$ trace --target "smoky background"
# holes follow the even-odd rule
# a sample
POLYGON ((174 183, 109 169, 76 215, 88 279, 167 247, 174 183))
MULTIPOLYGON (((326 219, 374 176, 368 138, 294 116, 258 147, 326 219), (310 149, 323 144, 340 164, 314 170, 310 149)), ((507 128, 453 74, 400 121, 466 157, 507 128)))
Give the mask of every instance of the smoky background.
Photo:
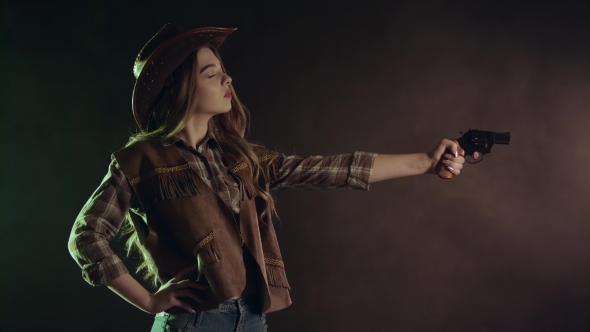
MULTIPOLYGON (((404 178, 371 184, 369 192, 348 190, 276 192, 276 201, 281 220, 277 230, 294 301, 291 307, 267 316, 270 331, 587 331, 590 326, 590 230, 588 154, 590 111, 588 3, 583 1, 540 2, 526 1, 297 1, 225 1, 31 2, 3 1, 2 8, 0 143, 0 267, 0 328, 9 332, 54 327, 66 331, 147 331, 154 320, 105 288, 86 285, 65 246, 75 217, 105 175, 110 154, 121 147, 136 127, 131 113, 132 65, 139 48, 167 21, 181 25, 239 27, 219 50, 238 94, 252 113, 249 139, 291 155, 324 155, 362 151, 381 153, 427 152, 443 138, 453 139, 470 128, 512 133, 510 146, 498 146, 477 165, 466 164, 459 177, 446 181, 432 175, 404 178)), ((123 257, 122 241, 112 241, 114 250, 123 257)), ((134 271, 134 257, 124 261, 134 271)))

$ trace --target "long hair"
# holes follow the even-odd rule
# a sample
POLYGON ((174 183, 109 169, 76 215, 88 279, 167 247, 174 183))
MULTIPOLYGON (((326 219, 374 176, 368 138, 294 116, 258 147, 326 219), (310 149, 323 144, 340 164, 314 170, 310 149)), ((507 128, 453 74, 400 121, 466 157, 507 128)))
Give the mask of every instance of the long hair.
MULTIPOLYGON (((169 138, 177 134, 184 129, 198 102, 196 95, 197 86, 196 79, 198 65, 197 60, 197 50, 184 60, 178 68, 171 74, 150 113, 145 129, 138 132, 130 137, 126 147, 138 141, 161 140, 169 138)), ((231 108, 229 112, 218 114, 212 117, 208 124, 209 128, 214 130, 215 136, 225 153, 229 153, 244 158, 250 169, 256 193, 265 202, 260 218, 261 222, 268 219, 271 223, 273 217, 278 217, 273 199, 267 187, 263 187, 260 183, 267 183, 269 179, 269 172, 267 168, 262 168, 259 160, 252 147, 259 145, 248 142, 245 137, 246 130, 249 129, 249 111, 239 100, 230 82, 229 87, 232 93, 231 108)), ((130 234, 125 245, 128 257, 133 249, 138 250, 140 263, 136 272, 140 273, 144 270, 144 280, 151 281, 156 288, 160 282, 156 267, 153 261, 149 259, 145 248, 140 242, 129 213, 128 212, 121 230, 121 235, 130 234)), ((223 70, 226 72, 216 48, 210 47, 213 52, 220 62, 223 70)))

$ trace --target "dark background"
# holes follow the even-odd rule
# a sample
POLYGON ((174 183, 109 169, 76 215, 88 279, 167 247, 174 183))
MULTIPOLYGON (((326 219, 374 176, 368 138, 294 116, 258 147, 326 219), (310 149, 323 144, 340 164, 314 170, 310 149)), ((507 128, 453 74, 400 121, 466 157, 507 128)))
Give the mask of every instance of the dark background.
MULTIPOLYGON (((67 250, 67 239, 76 215, 106 174, 110 154, 121 147, 135 127, 131 111, 132 63, 141 46, 167 21, 185 26, 239 27, 220 50, 237 92, 252 113, 250 139, 286 153, 302 155, 347 153, 359 150, 381 153, 429 152, 442 138, 457 138, 469 128, 512 133, 510 146, 496 146, 481 164, 465 166, 460 176, 447 182, 431 175, 403 178, 372 184, 369 192, 349 190, 278 192, 276 198, 283 225, 276 225, 292 290, 293 306, 268 316, 269 331, 587 331, 590 327, 590 193, 590 152, 589 7, 586 1, 154 1, 2 1, 0 225, 1 289, 0 331, 148 331, 154 319, 103 287, 89 287, 67 250)), ((122 241, 114 241, 113 247, 123 257, 122 241)), ((126 259, 131 270, 137 261, 126 259)))

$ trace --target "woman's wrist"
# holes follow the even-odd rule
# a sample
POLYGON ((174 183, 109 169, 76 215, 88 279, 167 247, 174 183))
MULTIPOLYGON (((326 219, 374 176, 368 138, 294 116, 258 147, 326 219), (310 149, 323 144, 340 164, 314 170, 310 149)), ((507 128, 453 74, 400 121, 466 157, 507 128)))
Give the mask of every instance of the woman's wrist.
POLYGON ((111 290, 131 304, 147 313, 153 313, 153 299, 151 294, 128 273, 112 280, 104 284, 111 290))
POLYGON ((429 170, 432 166, 432 159, 425 153, 415 153, 411 154, 378 154, 375 159, 373 166, 372 173, 369 182, 371 183, 395 178, 425 174, 428 174, 429 170))

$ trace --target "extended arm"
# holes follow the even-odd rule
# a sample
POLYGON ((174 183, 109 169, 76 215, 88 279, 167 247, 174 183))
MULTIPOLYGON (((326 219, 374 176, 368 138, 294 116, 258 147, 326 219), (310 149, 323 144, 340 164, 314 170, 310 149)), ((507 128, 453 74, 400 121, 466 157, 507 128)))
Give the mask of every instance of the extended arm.
MULTIPOLYGON (((442 160, 445 165, 451 167, 450 171, 456 175, 460 174, 465 158, 457 153, 459 147, 457 143, 443 138, 431 151, 424 153, 400 154, 380 154, 365 152, 327 156, 312 156, 304 158, 297 156, 287 156, 278 152, 274 161, 275 176, 270 185, 270 190, 293 189, 327 189, 344 187, 355 189, 368 190, 370 183, 402 177, 426 174, 436 174, 436 166, 442 160)), ((477 159, 479 155, 476 151, 472 158, 477 159)))

